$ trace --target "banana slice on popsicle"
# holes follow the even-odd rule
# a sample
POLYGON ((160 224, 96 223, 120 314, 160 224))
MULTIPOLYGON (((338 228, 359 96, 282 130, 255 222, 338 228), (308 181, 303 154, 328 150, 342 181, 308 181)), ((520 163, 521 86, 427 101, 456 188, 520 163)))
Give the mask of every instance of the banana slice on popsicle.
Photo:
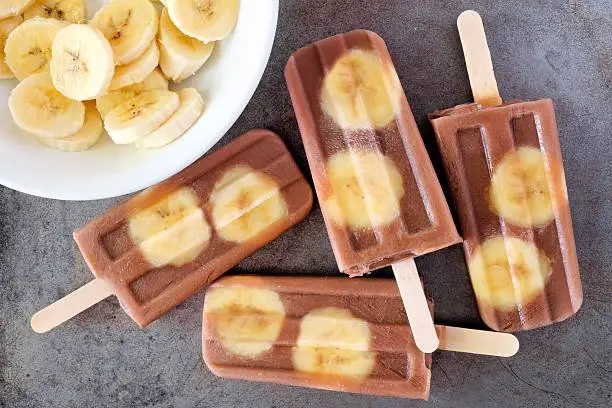
POLYGON ((292 357, 294 366, 297 370, 309 373, 358 378, 365 378, 373 371, 376 361, 376 354, 368 350, 371 342, 371 333, 367 322, 354 316, 350 310, 333 307, 315 309, 302 318, 300 325, 300 332, 292 357))

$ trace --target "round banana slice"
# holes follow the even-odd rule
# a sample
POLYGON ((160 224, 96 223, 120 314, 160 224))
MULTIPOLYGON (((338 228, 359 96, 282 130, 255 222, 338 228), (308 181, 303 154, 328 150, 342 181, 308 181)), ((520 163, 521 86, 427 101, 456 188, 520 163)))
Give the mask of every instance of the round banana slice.
POLYGON ((275 181, 263 173, 255 171, 248 166, 242 165, 226 171, 216 184, 210 196, 211 216, 215 229, 221 238, 227 241, 239 243, 245 242, 255 237, 267 228, 288 215, 287 205, 275 181))
POLYGON ((343 129, 372 129, 381 128, 391 122, 400 108, 401 87, 398 79, 392 67, 384 65, 378 56, 373 52, 357 49, 353 49, 337 60, 324 79, 321 96, 323 110, 343 129))
POLYGON ((281 331, 285 315, 285 309, 279 295, 275 292, 267 289, 247 287, 220 287, 210 289, 206 294, 204 306, 204 314, 212 320, 215 333, 224 348, 233 354, 248 358, 255 358, 272 348, 281 331))
POLYGON ((168 13, 168 9, 164 8, 161 14, 160 21, 160 31, 158 37, 160 48, 160 67, 166 77, 175 82, 180 82, 191 76, 202 67, 212 54, 216 42, 204 43, 196 39, 183 34, 174 24, 170 18, 168 13))
POLYGON ((25 19, 30 19, 35 17, 54 18, 58 20, 71 22, 74 23, 80 23, 86 20, 85 0, 35 0, 33 4, 24 11, 23 15, 25 19))
POLYGON ((296 370, 309 373, 356 378, 364 378, 371 374, 376 362, 376 356, 374 352, 370 352, 371 333, 367 322, 352 315, 350 310, 332 307, 327 308, 315 309, 302 318, 297 343, 293 350, 292 360, 296 370))
POLYGON ((141 82, 127 86, 111 92, 96 99, 96 106, 103 118, 114 108, 123 102, 136 97, 146 90, 161 89, 168 90, 168 81, 164 76, 159 69, 156 69, 141 82))
POLYGON ((147 49, 156 36, 158 29, 158 12, 149 0, 114 0, 100 9, 94 16, 91 23, 103 32, 112 47, 117 65, 129 64, 139 58, 147 49))
POLYGON ((56 34, 68 24, 54 19, 47 19, 36 17, 23 23, 13 30, 6 41, 5 48, 5 61, 17 79, 21 81, 32 74, 49 70, 49 64, 51 60, 52 48, 52 44, 56 34))
POLYGON ((117 66, 109 88, 110 91, 116 90, 142 81, 158 67, 160 56, 159 48, 154 40, 143 55, 139 58, 131 63, 125 65, 117 66))
POLYGON ((70 100, 57 91, 54 87, 49 73, 45 72, 29 76, 12 90, 9 98, 8 105, 14 121, 20 128, 36 136, 46 138, 62 138, 67 137, 79 131, 84 124, 85 108, 82 102, 70 100))
POLYGON ((163 124, 157 129, 150 134, 135 142, 136 147, 148 149, 153 148, 158 148, 167 145, 181 136, 196 122, 203 112, 204 106, 204 102, 201 96, 195 88, 186 88, 178 91, 180 101, 180 105, 176 112, 163 124))
POLYGON ((223 39, 233 30, 236 24, 238 16, 240 4, 239 0, 166 0, 165 4, 168 8, 169 14, 175 25, 185 34, 206 43, 223 39))
POLYGON ((170 91, 159 89, 145 91, 135 97, 120 104, 112 110, 105 116, 104 121, 105 127, 108 133, 115 143, 120 144, 127 144, 132 143, 149 134, 162 125, 178 108, 180 104, 178 94, 170 91))
POLYGON ((155 267, 167 265, 181 266, 196 259, 209 244, 211 236, 211 231, 203 210, 198 206, 199 201, 197 195, 191 188, 183 187, 167 196, 151 206, 135 213, 128 218, 130 236, 138 245, 146 260, 155 267))
POLYGON ((11 32, 16 28, 23 22, 23 18, 20 16, 16 16, 1 20, 0 21, 0 79, 6 79, 13 78, 14 74, 5 62, 5 54, 4 50, 7 39, 11 32))
POLYGON ((554 213, 547 175, 545 158, 539 149, 531 147, 520 147, 519 149, 507 154, 497 166, 492 177, 490 192, 490 201, 492 209, 506 221, 514 225, 527 228, 534 226, 538 227, 546 225, 554 219, 554 213))
POLYGON ((2 0, 0 3, 0 19, 3 19, 19 15, 32 4, 34 0, 2 0))
POLYGON ((109 43, 101 32, 93 26, 82 24, 72 24, 58 32, 53 42, 50 69, 54 85, 60 92, 71 99, 83 101, 93 99, 102 94, 106 93, 112 80, 115 69, 112 50, 109 43))
POLYGON ((505 311, 515 310, 526 305, 543 291, 547 281, 552 271, 550 261, 532 242, 512 237, 506 238, 499 236, 485 240, 474 252, 468 261, 468 267, 472 284, 477 298, 497 309, 505 311))
POLYGON ((88 101, 85 104, 85 121, 83 126, 77 133, 61 139, 43 138, 36 138, 40 143, 46 146, 59 150, 69 152, 78 152, 87 150, 95 144, 100 138, 103 132, 103 124, 100 115, 96 109, 94 102, 88 101))
POLYGON ((333 192, 331 196, 324 201, 323 205, 327 213, 336 224, 340 226, 348 225, 356 229, 365 228, 371 228, 391 223, 400 215, 400 201, 404 195, 404 190, 402 177, 397 167, 391 159, 377 152, 356 149, 351 151, 343 151, 335 154, 327 161, 326 170, 333 192))

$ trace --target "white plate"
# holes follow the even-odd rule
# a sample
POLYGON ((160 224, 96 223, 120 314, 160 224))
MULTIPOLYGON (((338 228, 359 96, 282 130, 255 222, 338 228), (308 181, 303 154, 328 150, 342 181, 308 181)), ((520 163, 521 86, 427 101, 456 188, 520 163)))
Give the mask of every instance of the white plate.
MULTIPOLYGON (((232 126, 244 109, 251 98, 262 76, 270 55, 276 29, 278 13, 278 0, 241 0, 240 12, 236 28, 230 36, 218 43, 211 58, 197 75, 182 83, 180 87, 196 87, 202 94, 206 104, 204 114, 188 133, 170 145, 156 150, 142 151, 130 146, 115 146, 107 136, 89 151, 78 153, 59 152, 42 146, 14 125, 7 104, 8 97, 17 82, 13 80, 0 80, 0 184, 25 193, 48 198, 68 200, 90 200, 119 196, 140 190, 170 177, 191 164, 209 150, 232 126)), ((105 1, 88 1, 88 18, 94 13, 105 1)))

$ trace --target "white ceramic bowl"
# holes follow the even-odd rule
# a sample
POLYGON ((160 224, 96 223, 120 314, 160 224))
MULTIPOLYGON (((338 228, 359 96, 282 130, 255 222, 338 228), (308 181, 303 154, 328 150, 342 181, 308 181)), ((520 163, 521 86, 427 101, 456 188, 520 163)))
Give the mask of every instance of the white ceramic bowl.
MULTIPOLYGON (((48 198, 68 200, 87 200, 107 198, 135 192, 165 179, 185 168, 207 152, 232 126, 244 109, 251 98, 262 76, 268 61, 276 30, 278 11, 278 0, 241 0, 240 12, 236 28, 230 36, 217 44, 212 57, 198 74, 182 83, 179 87, 196 87, 204 97, 206 108, 201 118, 183 137, 161 149, 144 151, 131 146, 119 146, 112 143, 107 135, 89 151, 78 153, 69 153, 56 151, 41 145, 14 125, 8 107, 8 96, 17 83, 13 80, 0 80, 0 184, 25 193, 48 198)), ((88 18, 106 1, 101 0, 88 2, 88 18)))

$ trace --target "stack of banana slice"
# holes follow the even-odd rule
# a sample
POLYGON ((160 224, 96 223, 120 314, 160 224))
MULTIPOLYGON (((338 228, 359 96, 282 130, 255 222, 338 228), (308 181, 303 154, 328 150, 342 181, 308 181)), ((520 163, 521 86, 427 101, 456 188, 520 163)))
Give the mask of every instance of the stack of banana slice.
POLYGON ((198 90, 191 88, 170 92, 168 81, 179 83, 195 74, 211 56, 217 41, 223 39, 233 30, 238 17, 239 0, 214 1, 164 0, 161 14, 151 0, 112 0, 96 12, 87 24, 85 0, 8 0, 0 2, 0 78, 15 78, 20 81, 9 97, 9 108, 16 125, 47 146, 64 151, 83 151, 93 146, 105 131, 116 144, 132 144, 144 150, 164 146, 180 137, 198 120, 204 109, 204 102, 198 90))

